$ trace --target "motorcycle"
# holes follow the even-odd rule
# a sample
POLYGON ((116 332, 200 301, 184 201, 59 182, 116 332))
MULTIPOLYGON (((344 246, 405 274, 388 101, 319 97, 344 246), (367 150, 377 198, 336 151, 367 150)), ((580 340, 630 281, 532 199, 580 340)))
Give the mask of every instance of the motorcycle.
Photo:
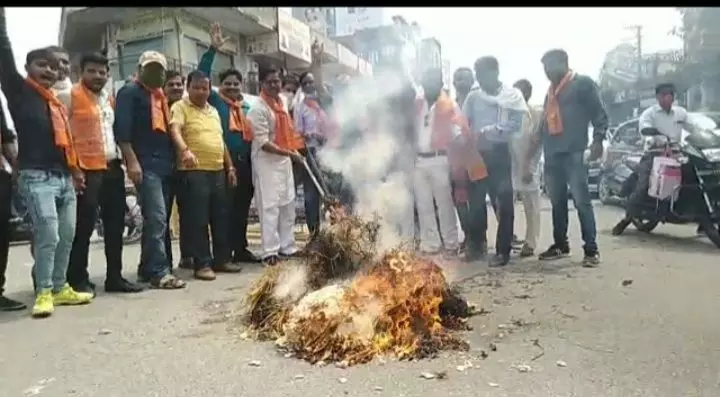
MULTIPOLYGON (((720 231, 717 226, 720 221, 720 137, 709 130, 698 129, 688 135, 684 143, 651 149, 659 154, 653 162, 666 164, 658 167, 655 163, 651 176, 650 190, 657 189, 654 194, 645 196, 640 215, 632 219, 632 223, 638 230, 650 233, 660 223, 683 224, 696 223, 716 246, 720 247, 720 231), (678 171, 677 183, 673 183, 672 173, 663 173, 669 168, 678 171)), ((627 197, 634 190, 637 179, 634 168, 633 173, 622 183, 621 197, 627 197)), ((640 131, 645 136, 657 136, 661 134, 656 129, 650 128, 640 131)))

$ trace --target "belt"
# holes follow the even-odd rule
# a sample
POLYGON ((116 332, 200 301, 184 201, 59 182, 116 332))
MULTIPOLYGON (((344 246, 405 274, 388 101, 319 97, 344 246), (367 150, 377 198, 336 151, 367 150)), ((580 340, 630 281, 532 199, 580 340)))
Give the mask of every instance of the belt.
POLYGON ((441 156, 446 156, 447 154, 446 150, 440 150, 436 151, 428 152, 417 153, 417 156, 423 158, 431 158, 441 156))

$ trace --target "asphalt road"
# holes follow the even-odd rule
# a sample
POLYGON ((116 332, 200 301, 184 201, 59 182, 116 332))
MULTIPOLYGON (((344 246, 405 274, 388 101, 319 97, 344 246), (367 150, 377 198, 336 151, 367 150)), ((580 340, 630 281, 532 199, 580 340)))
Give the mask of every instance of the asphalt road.
MULTIPOLYGON (((433 396, 634 397, 720 396, 720 317, 717 309, 720 302, 718 250, 705 239, 694 235, 694 227, 660 226, 652 236, 630 230, 620 239, 608 234, 620 210, 596 205, 603 265, 597 269, 580 268, 581 253, 577 217, 571 216, 572 258, 542 264, 535 260, 516 261, 508 269, 488 271, 462 284, 466 297, 490 312, 471 319, 474 329, 466 334, 473 348, 467 353, 446 352, 438 359, 414 362, 379 361, 347 369, 330 366, 319 368, 278 354, 271 344, 242 340, 232 317, 249 284, 262 270, 250 267, 238 275, 226 275, 213 282, 194 281, 183 291, 149 291, 135 295, 100 295, 90 306, 61 308, 48 320, 32 320, 27 312, 0 314, 0 396, 174 397, 385 396, 433 396), (422 379, 420 374, 446 370, 447 379, 422 379), (247 364, 254 360, 261 362, 259 368, 247 364)), ((29 254, 27 246, 12 247, 8 295, 30 303, 29 254)), ((92 255, 94 279, 101 285, 103 272, 102 244, 94 245, 92 255)), ((456 264, 454 278, 486 268, 479 264, 456 264)), ((124 253, 131 279, 139 246, 128 246, 124 253)), ((549 244, 549 212, 545 207, 543 245, 549 244)))

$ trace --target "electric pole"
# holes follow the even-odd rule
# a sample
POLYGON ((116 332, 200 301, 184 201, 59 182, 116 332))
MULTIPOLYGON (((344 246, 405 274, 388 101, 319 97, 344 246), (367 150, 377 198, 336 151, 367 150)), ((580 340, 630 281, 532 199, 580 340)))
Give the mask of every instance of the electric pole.
POLYGON ((636 98, 638 102, 638 113, 640 109, 641 94, 642 88, 643 62, 643 53, 642 49, 643 33, 643 26, 639 25, 632 25, 626 27, 626 29, 633 30, 635 34, 634 41, 635 39, 636 59, 636 71, 637 75, 636 82, 636 98))

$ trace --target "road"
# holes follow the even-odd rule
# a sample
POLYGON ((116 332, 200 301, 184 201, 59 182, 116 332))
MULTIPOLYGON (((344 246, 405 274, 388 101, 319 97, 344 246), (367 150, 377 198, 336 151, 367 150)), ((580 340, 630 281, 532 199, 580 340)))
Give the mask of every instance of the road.
MULTIPOLYGON (((416 362, 381 361, 347 369, 328 366, 320 368, 277 354, 271 344, 242 340, 233 317, 247 288, 262 269, 250 267, 240 274, 220 277, 214 282, 193 281, 184 291, 149 291, 135 295, 106 295, 102 292, 90 306, 59 308, 50 320, 30 320, 28 313, 0 313, 0 396, 174 397, 387 396, 436 396, 642 397, 720 396, 720 319, 717 308, 720 301, 718 249, 694 233, 694 227, 660 226, 653 235, 642 235, 630 229, 621 239, 608 234, 620 213, 618 209, 596 205, 603 263, 599 269, 580 268, 581 254, 577 218, 571 213, 572 258, 546 263, 530 260, 517 260, 507 269, 490 271, 462 284, 466 297, 490 312, 471 319, 474 330, 465 334, 473 347, 469 353, 446 352, 436 359, 416 362), (422 379, 419 374, 429 371, 447 371, 447 379, 422 379), (260 362, 259 368, 247 365, 253 359, 260 362), (472 367, 459 371, 468 361, 472 367)), ((13 246, 8 289, 11 297, 31 302, 27 246, 13 246)), ((543 246, 549 243, 550 217, 546 203, 543 213, 543 246)), ((128 246, 124 252, 128 269, 137 262, 138 246, 128 246)), ((457 264, 458 273, 481 271, 483 264, 457 264)), ((102 265, 102 244, 93 246, 91 262, 102 265)), ((101 285, 103 268, 93 265, 94 279, 101 285)))

